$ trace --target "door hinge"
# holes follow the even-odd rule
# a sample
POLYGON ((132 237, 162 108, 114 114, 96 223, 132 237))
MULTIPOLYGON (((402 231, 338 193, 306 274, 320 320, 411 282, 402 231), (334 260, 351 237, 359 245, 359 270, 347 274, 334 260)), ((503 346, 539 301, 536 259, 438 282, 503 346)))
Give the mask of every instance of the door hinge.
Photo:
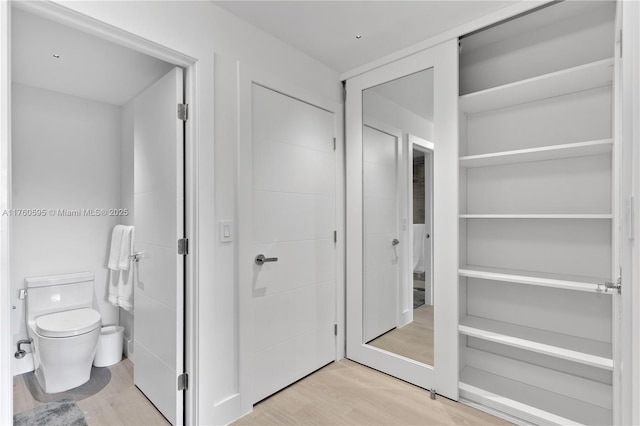
POLYGON ((178 376, 177 385, 178 387, 178 391, 188 390, 188 375, 187 373, 183 373, 178 376))
POLYGON ((624 30, 620 29, 619 47, 619 57, 622 58, 623 56, 623 31, 624 30))
POLYGON ((178 254, 181 255, 187 255, 188 253, 188 239, 186 238, 182 238, 178 240, 178 254))
POLYGON ((334 235, 334 243, 337 243, 337 230, 334 230, 333 237, 334 235))
POLYGON ((617 293, 621 293, 621 286, 622 282, 621 281, 621 277, 618 277, 615 283, 611 282, 605 282, 604 284, 605 288, 605 292, 606 292, 610 289, 615 289, 619 292, 617 293))
POLYGON ((336 150, 336 146, 337 142, 336 143, 336 139, 334 136, 333 141, 333 148, 334 152, 336 150))
POLYGON ((338 325, 336 324, 334 324, 334 335, 337 336, 338 334, 338 325))
POLYGON ((177 107, 177 113, 178 119, 179 119, 183 121, 187 121, 188 117, 188 104, 178 104, 177 107))

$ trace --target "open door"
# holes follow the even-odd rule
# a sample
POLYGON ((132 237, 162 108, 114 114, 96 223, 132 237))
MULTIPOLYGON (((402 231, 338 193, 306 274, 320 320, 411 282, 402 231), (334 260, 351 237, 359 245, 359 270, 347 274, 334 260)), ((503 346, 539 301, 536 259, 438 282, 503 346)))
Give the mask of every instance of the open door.
MULTIPOLYGON (((457 44, 454 40, 349 79, 346 83, 346 149, 347 295, 347 357, 355 361, 432 391, 454 400, 458 400, 458 293, 457 289, 458 229, 458 200, 450 195, 457 193, 458 180, 457 117, 457 44), (407 293, 396 290, 408 287, 408 278, 414 274, 407 259, 393 265, 394 256, 409 252, 409 223, 405 212, 407 184, 396 185, 398 174, 407 175, 407 171, 396 172, 393 168, 397 139, 372 130, 367 124, 369 117, 407 133, 416 128, 435 144, 433 160, 433 232, 443 238, 433 238, 433 282, 435 303, 433 309, 415 309, 407 293), (379 301, 385 298, 402 301, 381 306, 399 306, 396 316, 409 320, 387 332, 388 325, 373 332, 370 319, 381 313, 379 301), (400 275, 404 278, 404 285, 398 287, 393 268, 405 265, 400 275), (385 149, 370 150, 373 137, 385 149), (381 293, 376 299, 367 293, 373 289, 381 293), (385 333, 379 337, 372 336, 380 332, 385 333), (393 236, 394 226, 398 235, 393 236), (380 240, 374 245, 374 237, 380 240), (414 315, 405 315, 407 310, 414 315)), ((401 147, 401 164, 408 164, 406 157, 408 150, 401 147)))
POLYGON ((183 69, 175 68, 135 98, 134 151, 134 201, 135 251, 143 254, 136 266, 135 272, 134 353, 134 383, 173 425, 183 424, 183 392, 179 389, 178 378, 184 371, 184 256, 178 253, 178 240, 184 237, 184 125, 177 115, 177 105, 183 103, 183 69))

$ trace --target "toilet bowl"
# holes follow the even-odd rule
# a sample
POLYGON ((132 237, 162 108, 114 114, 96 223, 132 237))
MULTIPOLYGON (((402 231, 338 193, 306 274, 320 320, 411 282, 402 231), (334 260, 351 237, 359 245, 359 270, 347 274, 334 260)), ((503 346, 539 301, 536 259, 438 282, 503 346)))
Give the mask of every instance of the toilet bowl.
POLYGON ((27 290, 27 332, 33 340, 35 374, 38 382, 46 393, 62 392, 80 386, 89 380, 101 328, 101 314, 92 308, 94 276, 90 273, 75 274, 30 278, 26 278, 27 290))

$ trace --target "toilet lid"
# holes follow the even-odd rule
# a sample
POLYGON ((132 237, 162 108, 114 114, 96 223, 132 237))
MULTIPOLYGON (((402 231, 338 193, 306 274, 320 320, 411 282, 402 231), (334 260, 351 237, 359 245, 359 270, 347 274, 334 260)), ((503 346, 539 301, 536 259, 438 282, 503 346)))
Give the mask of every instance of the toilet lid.
POLYGON ((99 327, 101 322, 101 315, 95 310, 88 308, 82 308, 73 310, 58 312, 37 317, 35 321, 35 326, 36 332, 42 336, 49 337, 70 337, 86 333, 99 327))

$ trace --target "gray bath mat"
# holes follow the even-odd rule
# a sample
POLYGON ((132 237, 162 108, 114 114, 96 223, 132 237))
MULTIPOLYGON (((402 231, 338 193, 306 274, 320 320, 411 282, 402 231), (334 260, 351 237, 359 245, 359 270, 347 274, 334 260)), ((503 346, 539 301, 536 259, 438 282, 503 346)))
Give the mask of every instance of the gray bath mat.
POLYGON ((23 376, 25 383, 31 395, 36 401, 46 403, 68 399, 76 401, 82 400, 97 393, 105 387, 110 381, 111 377, 111 373, 109 369, 105 367, 92 367, 89 381, 82 385, 64 392, 47 394, 42 389, 38 383, 34 373, 33 372, 25 373, 23 376))
POLYGON ((14 418, 14 426, 31 426, 35 425, 58 426, 88 426, 82 412, 73 400, 69 399, 62 400, 45 404, 15 415, 14 418))

